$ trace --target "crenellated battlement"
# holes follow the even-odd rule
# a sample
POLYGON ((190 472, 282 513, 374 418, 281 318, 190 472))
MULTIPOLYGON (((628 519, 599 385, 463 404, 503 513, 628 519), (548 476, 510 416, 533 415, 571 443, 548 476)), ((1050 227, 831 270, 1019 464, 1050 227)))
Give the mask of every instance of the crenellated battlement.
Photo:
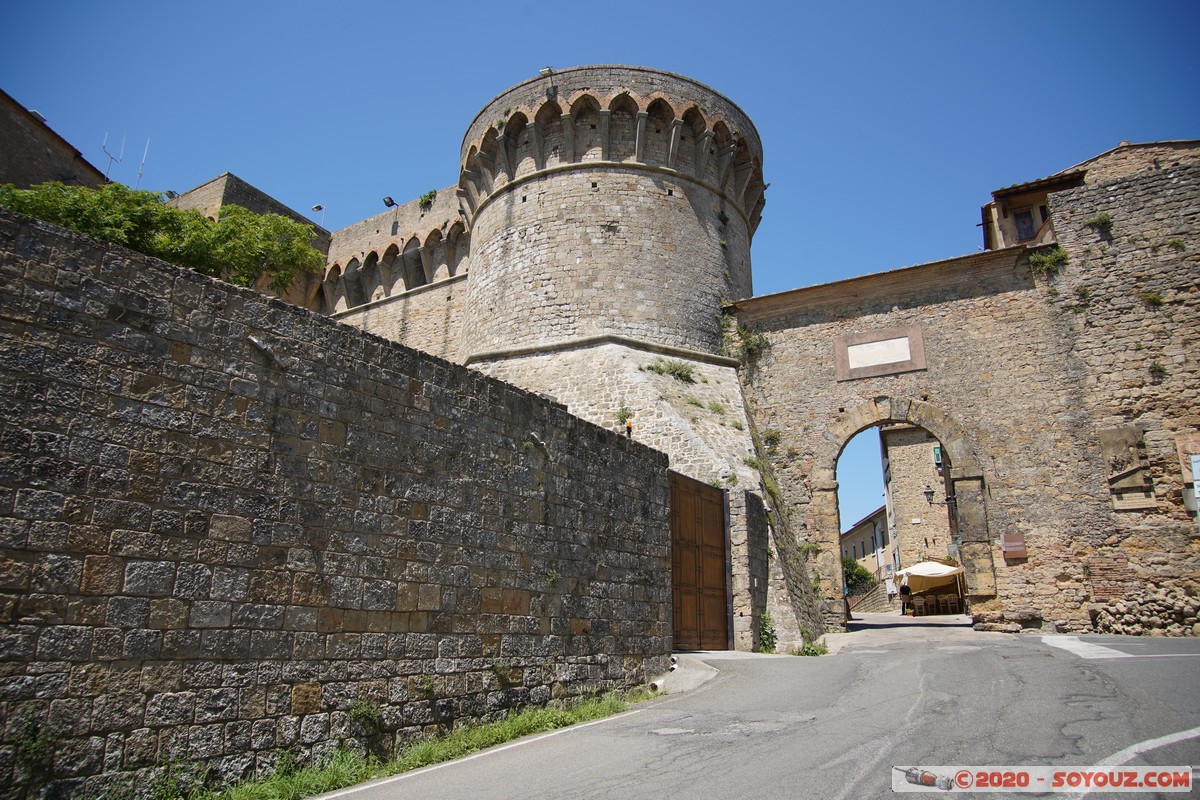
POLYGON ((542 176, 576 168, 601 169, 608 167, 650 171, 706 187, 742 217, 752 236, 765 204, 761 143, 753 125, 741 109, 711 88, 685 77, 643 68, 616 66, 576 67, 527 81, 495 97, 475 118, 464 137, 458 193, 469 222, 498 194, 542 176))

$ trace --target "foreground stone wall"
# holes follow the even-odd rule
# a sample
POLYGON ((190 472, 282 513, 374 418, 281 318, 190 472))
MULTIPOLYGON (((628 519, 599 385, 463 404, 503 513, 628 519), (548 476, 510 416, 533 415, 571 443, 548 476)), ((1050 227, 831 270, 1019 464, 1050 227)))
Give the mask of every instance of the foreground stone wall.
POLYGON ((104 789, 119 770, 142 770, 143 785, 169 761, 203 761, 219 780, 267 770, 282 749, 309 758, 343 742, 385 749, 396 739, 529 703, 636 684, 666 666, 671 634, 668 487, 665 455, 570 416, 563 407, 485 376, 250 292, 6 212, 0 214, 0 272, 3 276, 0 415, 0 622, 0 797, 19 797, 49 779, 66 795, 104 789), (380 709, 379 730, 351 721, 355 703, 380 709), (48 761, 29 756, 38 741, 51 744, 48 761))
MULTIPOLYGON (((1130 598, 1121 614, 1133 626, 1143 587, 1192 596, 1200 594, 1200 544, 1195 515, 1183 507, 1181 456, 1200 442, 1200 367, 1195 356, 1200 327, 1198 168, 1182 165, 1051 195, 1051 215, 1068 260, 1055 271, 1031 273, 1027 252, 1013 248, 737 303, 742 324, 758 327, 770 344, 753 369, 741 372, 755 423, 781 430, 781 442, 772 461, 798 541, 806 543, 832 621, 841 602, 840 571, 835 569, 837 518, 834 470, 841 447, 859 430, 888 420, 914 423, 941 437, 954 463, 950 481, 957 491, 976 621, 996 629, 1047 628, 1088 630, 1100 603, 1130 598), (837 344, 874 335, 883 340, 922 337, 921 364, 846 372, 837 344), (1027 556, 1001 549, 1001 537, 1023 537, 1027 556), (1113 219, 1108 233, 1096 221, 1102 212, 1113 219)), ((1177 634, 1193 630, 1195 603, 1175 606, 1190 611, 1160 628, 1177 634)))

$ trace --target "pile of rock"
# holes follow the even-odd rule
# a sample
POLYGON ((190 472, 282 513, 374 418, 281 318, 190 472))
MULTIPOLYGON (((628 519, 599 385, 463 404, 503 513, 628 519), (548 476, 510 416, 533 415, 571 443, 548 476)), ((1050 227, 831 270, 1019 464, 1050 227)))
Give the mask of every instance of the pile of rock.
POLYGON ((1200 619, 1196 616, 1200 608, 1200 599, 1178 587, 1160 588, 1151 586, 1129 594, 1120 599, 1090 606, 1089 611, 1094 629, 1098 632, 1133 635, 1178 636, 1200 636, 1200 619))

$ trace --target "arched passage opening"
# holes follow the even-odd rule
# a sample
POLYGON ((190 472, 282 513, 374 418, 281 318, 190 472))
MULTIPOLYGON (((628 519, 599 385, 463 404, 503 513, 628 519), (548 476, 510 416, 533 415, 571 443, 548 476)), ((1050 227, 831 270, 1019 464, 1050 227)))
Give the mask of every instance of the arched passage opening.
MULTIPOLYGON (((917 498, 908 489, 903 501, 924 505, 926 517, 935 509, 945 515, 964 574, 967 601, 981 601, 995 596, 996 586, 982 472, 978 458, 970 446, 960 423, 929 403, 909 398, 880 396, 846 409, 840 420, 829 428, 823 440, 824 446, 814 462, 813 476, 828 476, 812 483, 810 540, 820 545, 819 568, 822 595, 831 616, 844 616, 844 582, 841 564, 841 525, 838 502, 837 466, 845 447, 860 431, 880 427, 897 430, 920 429, 937 441, 943 461, 943 474, 940 488, 931 481, 932 495, 927 498, 922 484, 917 498)), ((923 536, 912 541, 921 543, 914 552, 933 554, 938 546, 932 540, 925 546, 923 536)), ((904 534, 902 530, 896 537, 903 543, 904 534)))
POLYGON ((840 535, 839 544, 847 600, 851 613, 907 613, 911 616, 939 616, 964 613, 965 599, 958 575, 908 577, 904 571, 919 565, 939 564, 951 568, 960 567, 956 520, 947 484, 953 466, 940 441, 926 429, 908 423, 888 422, 865 428, 853 436, 839 454, 836 471, 840 535))

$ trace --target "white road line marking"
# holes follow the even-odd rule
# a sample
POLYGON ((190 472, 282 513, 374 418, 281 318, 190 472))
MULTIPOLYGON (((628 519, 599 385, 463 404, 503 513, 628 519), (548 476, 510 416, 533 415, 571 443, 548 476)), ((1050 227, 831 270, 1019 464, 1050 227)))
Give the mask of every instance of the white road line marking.
MULTIPOLYGON (((1200 738, 1200 727, 1189 729, 1133 744, 1097 762, 1095 766, 1100 767, 1124 765, 1130 760, 1146 752, 1156 749, 1192 739, 1200 738)), ((1064 800, 1079 800, 1091 793, 1092 789, 1088 789, 1077 795, 1069 796, 1064 800)), ((1195 772, 1193 768, 1193 783, 1195 783, 1195 772)))
MULTIPOLYGON (((1044 643, 1073 653, 1084 659, 1092 660, 1097 659, 1131 658, 1200 657, 1200 653, 1132 654, 1097 644, 1083 641, 1073 636, 1041 636, 1044 643)), ((1129 643, 1132 644, 1147 644, 1145 643, 1129 643)))
POLYGON ((346 797, 361 791, 397 782, 439 769, 456 765, 563 734, 600 724, 610 722, 640 713, 646 709, 636 709, 612 716, 570 726, 516 741, 508 744, 488 749, 460 758, 432 765, 375 781, 361 784, 331 793, 318 796, 318 800, 333 800, 340 797, 346 797))

